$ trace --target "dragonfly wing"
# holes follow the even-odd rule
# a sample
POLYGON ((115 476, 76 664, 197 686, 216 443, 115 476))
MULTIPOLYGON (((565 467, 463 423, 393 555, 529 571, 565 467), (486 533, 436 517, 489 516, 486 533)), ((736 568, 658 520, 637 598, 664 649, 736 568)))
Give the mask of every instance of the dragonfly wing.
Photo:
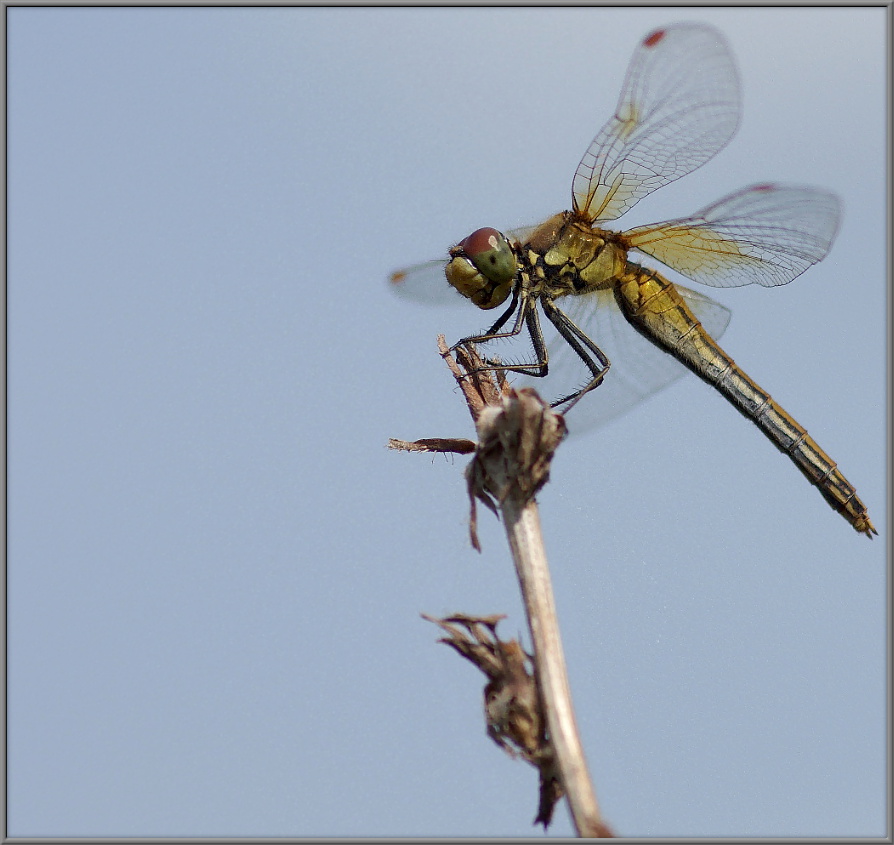
POLYGON ((506 237, 512 242, 524 244, 529 240, 531 235, 543 224, 541 223, 533 225, 520 227, 505 232, 506 237))
POLYGON ((390 288, 401 297, 428 304, 456 304, 463 301, 461 295, 448 284, 445 274, 446 258, 426 262, 392 273, 389 278, 390 288))
MULTIPOLYGON (((556 303, 577 326, 583 329, 611 360, 611 367, 602 384, 576 404, 569 414, 569 425, 572 432, 584 431, 604 424, 651 396, 688 372, 687 368, 673 357, 646 339, 627 322, 610 291, 599 291, 585 295, 562 297, 556 303)), ((545 398, 553 399, 570 392, 588 381, 587 372, 576 354, 547 321, 541 321, 549 350, 549 376, 546 380, 529 377, 523 377, 524 386, 535 387, 545 398)), ((728 309, 706 296, 679 285, 674 286, 709 334, 716 339, 723 335, 731 316, 728 309)))
POLYGON ((834 194, 816 188, 757 184, 719 200, 691 217, 633 229, 622 234, 629 247, 650 255, 693 280, 715 287, 736 286, 755 283, 770 287, 787 283, 827 254, 837 231, 840 217, 840 202, 834 194))
POLYGON ((737 73, 727 43, 718 30, 706 25, 686 23, 659 29, 644 38, 632 57, 616 112, 591 143, 579 165, 573 183, 574 210, 590 222, 616 219, 652 191, 695 170, 722 149, 736 132, 740 111, 740 93, 737 73))

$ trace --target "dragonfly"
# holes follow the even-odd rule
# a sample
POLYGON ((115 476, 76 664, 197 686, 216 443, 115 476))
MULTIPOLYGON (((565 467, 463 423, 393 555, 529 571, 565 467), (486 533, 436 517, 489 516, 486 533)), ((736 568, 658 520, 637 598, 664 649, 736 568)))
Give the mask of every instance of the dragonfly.
POLYGON ((838 230, 841 206, 835 194, 813 187, 761 183, 736 191, 690 216, 619 231, 604 228, 650 193, 700 167, 727 144, 737 129, 742 106, 738 76, 731 52, 721 33, 706 24, 680 23, 655 30, 642 39, 633 54, 615 112, 587 148, 572 181, 572 210, 558 213, 537 226, 504 232, 488 227, 478 229, 450 249, 447 257, 394 272, 389 279, 398 295, 435 302, 458 293, 484 311, 508 305, 488 330, 459 340, 452 350, 465 343, 486 344, 527 335, 532 357, 520 363, 485 357, 485 369, 510 371, 534 380, 565 371, 576 360, 588 380, 551 403, 564 412, 574 409, 587 424, 604 422, 656 392, 688 369, 717 390, 781 450, 855 530, 871 538, 877 532, 855 490, 813 438, 769 394, 752 380, 717 343, 729 321, 730 311, 709 297, 668 280, 661 273, 631 260, 630 251, 641 253, 705 286, 728 287, 755 283, 769 287, 788 283, 827 254, 838 230), (584 395, 601 386, 596 395, 577 405, 584 395), (544 335, 541 312, 551 337, 544 335))

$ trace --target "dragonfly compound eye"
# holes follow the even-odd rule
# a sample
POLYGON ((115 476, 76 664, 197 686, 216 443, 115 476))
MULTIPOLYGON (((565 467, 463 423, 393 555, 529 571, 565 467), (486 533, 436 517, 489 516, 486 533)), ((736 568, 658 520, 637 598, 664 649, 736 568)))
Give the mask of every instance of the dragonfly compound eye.
POLYGON ((515 255, 506 238, 497 229, 483 228, 472 233, 451 251, 452 258, 446 268, 447 279, 454 288, 482 309, 490 309, 498 306, 506 300, 511 291, 517 268, 515 255))
POLYGON ((482 228, 474 232, 465 239, 461 245, 465 254, 482 274, 496 284, 502 284, 513 279, 516 271, 516 258, 506 238, 497 230, 490 228, 482 228))

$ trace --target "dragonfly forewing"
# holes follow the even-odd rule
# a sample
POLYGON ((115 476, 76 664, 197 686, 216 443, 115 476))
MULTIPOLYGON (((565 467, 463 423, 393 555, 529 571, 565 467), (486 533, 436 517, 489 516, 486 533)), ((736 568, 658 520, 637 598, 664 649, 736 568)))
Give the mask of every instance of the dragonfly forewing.
POLYGON ((648 194, 700 167, 727 144, 737 129, 742 102, 737 72, 726 41, 714 27, 692 24, 680 24, 657 30, 641 41, 633 56, 615 113, 592 141, 579 164, 573 182, 574 209, 583 219, 605 221, 617 219, 648 194))

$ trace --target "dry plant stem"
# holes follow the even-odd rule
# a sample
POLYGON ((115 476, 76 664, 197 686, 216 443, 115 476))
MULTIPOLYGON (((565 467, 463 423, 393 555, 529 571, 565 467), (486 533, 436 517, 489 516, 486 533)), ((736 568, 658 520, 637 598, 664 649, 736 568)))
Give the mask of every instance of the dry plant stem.
POLYGON ((602 820, 587 766, 573 709, 545 550, 543 544, 537 505, 533 499, 521 505, 512 496, 502 504, 502 513, 524 600, 533 642, 536 672, 560 774, 578 836, 590 838, 605 836, 608 830, 602 820))
POLYGON ((478 444, 474 460, 467 470, 467 479, 473 496, 501 511, 522 592, 534 647, 535 671, 558 770, 578 835, 589 838, 613 835, 602 821, 587 767, 573 710, 551 583, 535 497, 537 492, 548 479, 552 455, 566 434, 564 420, 530 389, 518 391, 510 390, 480 412, 476 420, 478 444))
MULTIPOLYGON (((521 588, 533 642, 535 673, 557 766, 578 836, 589 838, 613 837, 613 831, 602 821, 586 763, 573 710, 553 594, 534 495, 548 479, 551 456, 565 435, 564 420, 531 390, 513 391, 502 372, 489 371, 473 346, 457 349, 455 359, 442 336, 438 337, 440 351, 463 392, 479 433, 476 454, 466 473, 472 500, 471 534, 473 543, 478 549, 475 525, 475 498, 502 515, 521 588)), ((393 440, 390 447, 426 451, 465 451, 455 442, 432 439, 411 444, 393 440)))

